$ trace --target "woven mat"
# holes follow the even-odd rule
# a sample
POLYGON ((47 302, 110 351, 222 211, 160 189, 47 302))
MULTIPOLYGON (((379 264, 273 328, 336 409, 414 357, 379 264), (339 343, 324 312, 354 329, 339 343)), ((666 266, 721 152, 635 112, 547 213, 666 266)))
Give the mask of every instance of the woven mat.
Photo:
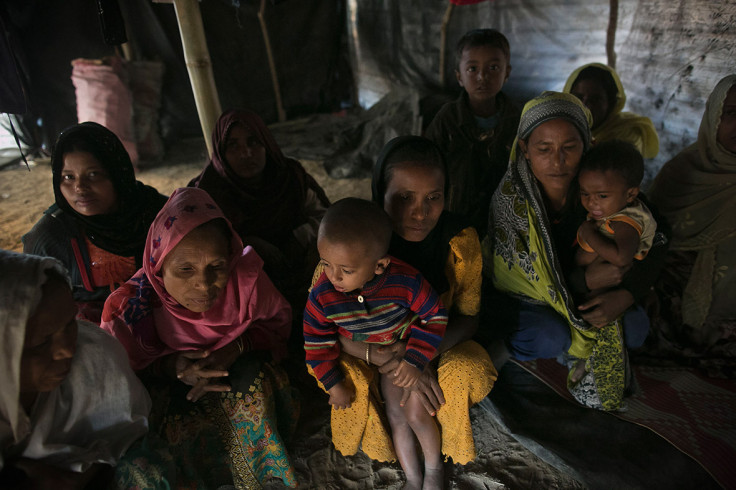
MULTIPOLYGON (((665 367, 633 366, 639 388, 638 393, 626 399, 627 410, 612 413, 622 419, 648 428, 694 459, 723 486, 728 489, 736 489, 736 380, 706 378, 692 369, 680 367, 665 367)), ((562 396, 574 402, 565 385, 567 369, 552 359, 526 362, 515 362, 544 382, 562 396)))

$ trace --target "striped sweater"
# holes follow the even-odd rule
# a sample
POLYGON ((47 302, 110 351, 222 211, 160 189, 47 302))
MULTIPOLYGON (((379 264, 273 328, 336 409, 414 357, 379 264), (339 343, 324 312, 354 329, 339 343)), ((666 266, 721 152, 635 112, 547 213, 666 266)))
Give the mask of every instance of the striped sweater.
POLYGON ((388 345, 400 340, 408 340, 404 360, 422 370, 434 355, 443 336, 447 322, 447 313, 437 294, 417 270, 404 262, 392 257, 386 271, 365 284, 360 292, 343 293, 335 290, 323 271, 311 290, 304 313, 304 330, 306 361, 322 384, 328 390, 344 377, 337 362, 340 352, 338 334, 355 341, 388 345))

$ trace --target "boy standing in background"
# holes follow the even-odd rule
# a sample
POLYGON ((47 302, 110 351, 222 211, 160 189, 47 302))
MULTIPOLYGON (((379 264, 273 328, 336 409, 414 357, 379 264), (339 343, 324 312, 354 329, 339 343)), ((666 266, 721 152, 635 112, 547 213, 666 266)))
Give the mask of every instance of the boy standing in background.
POLYGON ((446 208, 451 211, 466 216, 482 238, 485 234, 491 197, 507 168, 510 151, 518 127, 520 112, 501 90, 511 71, 509 42, 503 34, 493 29, 477 29, 467 32, 459 41, 456 48, 456 77, 463 91, 456 101, 445 104, 427 128, 426 136, 437 144, 447 159, 449 172, 449 188, 446 195, 446 208))

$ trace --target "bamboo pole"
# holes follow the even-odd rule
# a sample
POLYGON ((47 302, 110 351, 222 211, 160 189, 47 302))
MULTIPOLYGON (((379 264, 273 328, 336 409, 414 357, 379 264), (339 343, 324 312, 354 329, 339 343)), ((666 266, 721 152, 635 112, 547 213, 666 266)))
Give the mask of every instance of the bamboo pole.
POLYGON ((453 3, 450 1, 443 17, 440 34, 440 44, 439 67, 439 78, 440 86, 445 87, 445 67, 446 47, 447 29, 453 9, 453 3))
POLYGON ((615 39, 616 35, 618 14, 618 0, 610 0, 609 23, 607 33, 607 37, 606 48, 608 65, 615 70, 616 64, 615 39))
POLYGON ((260 8, 257 15, 259 21, 266 50, 273 88, 276 100, 279 122, 284 122, 286 119, 286 115, 283 107, 283 103, 281 97, 280 88, 274 60, 267 27, 264 16, 265 10, 265 0, 261 0, 260 8))
POLYGON ((207 46, 198 0, 174 0, 174 6, 181 36, 186 64, 205 141, 210 155, 214 152, 211 143, 211 135, 217 120, 222 112, 212 70, 211 62, 207 46))

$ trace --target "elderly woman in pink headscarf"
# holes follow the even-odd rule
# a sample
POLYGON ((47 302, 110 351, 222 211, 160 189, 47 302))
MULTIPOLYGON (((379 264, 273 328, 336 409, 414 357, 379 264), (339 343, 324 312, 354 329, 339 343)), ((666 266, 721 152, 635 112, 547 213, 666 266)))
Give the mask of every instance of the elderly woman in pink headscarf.
POLYGON ((153 398, 151 427, 166 439, 180 471, 179 483, 205 488, 232 485, 249 488, 276 479, 288 486, 296 486, 294 473, 285 450, 283 436, 289 432, 278 424, 295 420, 286 374, 273 362, 284 356, 291 320, 290 307, 263 271, 263 262, 251 247, 243 248, 242 242, 211 197, 201 189, 185 188, 176 190, 152 223, 145 245, 143 266, 128 282, 113 293, 105 303, 102 327, 117 337, 126 349, 131 365, 143 378, 153 398), (277 420, 276 410, 287 416, 277 420))

